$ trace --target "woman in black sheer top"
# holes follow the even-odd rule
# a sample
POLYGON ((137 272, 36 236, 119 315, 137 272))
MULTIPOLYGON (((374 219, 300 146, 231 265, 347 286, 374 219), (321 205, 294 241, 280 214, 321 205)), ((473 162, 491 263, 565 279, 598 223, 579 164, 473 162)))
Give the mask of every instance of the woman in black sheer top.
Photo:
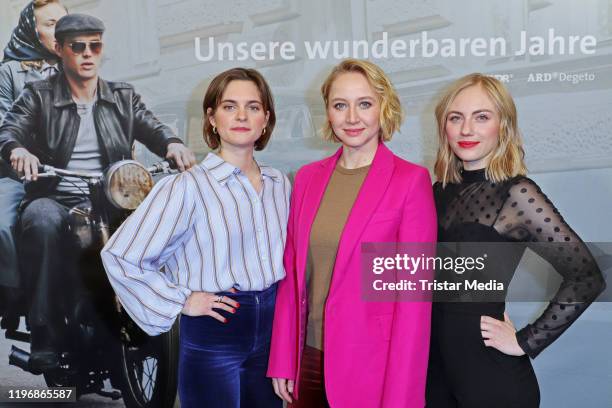
MULTIPOLYGON (((539 388, 529 358, 534 358, 565 331, 600 293, 605 288, 601 273, 588 249, 535 182, 525 176, 524 154, 518 129, 516 109, 511 96, 501 83, 494 78, 478 74, 472 74, 459 79, 450 86, 436 108, 440 146, 435 167, 437 181, 434 186, 439 228, 438 239, 444 242, 522 242, 548 261, 564 279, 561 286, 542 314, 532 323, 517 331, 508 316, 503 302, 457 303, 436 303, 433 308, 430 356, 427 384, 427 408, 448 407, 539 407, 539 388)), ((510 280, 522 254, 508 252, 506 265, 510 270, 510 280)))

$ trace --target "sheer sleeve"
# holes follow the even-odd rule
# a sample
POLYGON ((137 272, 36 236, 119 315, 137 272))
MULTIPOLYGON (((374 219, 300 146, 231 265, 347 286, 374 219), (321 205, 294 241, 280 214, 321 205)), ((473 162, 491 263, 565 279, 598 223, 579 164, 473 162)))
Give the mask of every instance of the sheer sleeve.
POLYGON ((574 322, 605 288, 605 284, 601 272, 588 248, 579 237, 564 220, 552 203, 534 182, 527 178, 520 178, 509 188, 506 200, 493 227, 508 240, 526 242, 528 247, 550 263, 563 278, 562 282, 557 292, 543 313, 533 322, 516 333, 519 345, 531 358, 535 358, 539 353, 556 339, 574 322))

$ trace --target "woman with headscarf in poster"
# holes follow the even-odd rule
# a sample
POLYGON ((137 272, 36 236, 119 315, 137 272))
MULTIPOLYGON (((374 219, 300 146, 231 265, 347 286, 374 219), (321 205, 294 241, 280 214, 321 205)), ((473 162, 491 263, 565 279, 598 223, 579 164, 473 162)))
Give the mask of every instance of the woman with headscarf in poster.
MULTIPOLYGON (((58 0, 33 0, 21 12, 17 27, 13 30, 9 43, 5 46, 3 60, 0 66, 0 124, 6 113, 21 93, 26 83, 42 80, 59 71, 58 58, 54 51, 55 45, 54 31, 56 22, 68 12, 58 0)), ((16 221, 18 207, 24 195, 23 185, 9 165, 0 159, 0 222, 0 292, 2 287, 9 288, 5 294, 0 295, 0 310, 2 310, 2 302, 10 297, 11 288, 19 287, 19 278, 17 256, 12 230, 16 221)))
POLYGON ((516 107, 508 90, 495 78, 480 74, 471 74, 454 81, 442 96, 435 110, 438 128, 439 147, 435 167, 436 182, 434 192, 438 216, 438 237, 441 242, 478 242, 486 252, 486 243, 516 243, 503 249, 503 262, 496 262, 487 275, 512 277, 526 246, 548 261, 563 278, 561 286, 546 308, 534 322, 517 331, 505 310, 505 298, 489 302, 436 302, 433 307, 430 357, 427 384, 427 408, 468 407, 472 408, 509 407, 534 408, 539 406, 540 396, 538 384, 530 361, 554 341, 578 318, 605 287, 601 272, 589 250, 534 181, 525 176, 524 152, 518 127, 516 107), (517 243, 524 243, 515 251, 517 243))
POLYGON ((321 87, 327 115, 326 139, 342 144, 335 155, 302 167, 296 174, 290 212, 285 253, 286 278, 279 284, 268 376, 273 378, 275 392, 293 408, 340 407, 418 408, 424 405, 430 322, 431 302, 369 301, 362 299, 362 242, 436 243, 435 209, 428 171, 393 154, 385 145, 400 127, 403 115, 399 98, 390 80, 381 68, 369 61, 348 59, 335 66, 321 87))

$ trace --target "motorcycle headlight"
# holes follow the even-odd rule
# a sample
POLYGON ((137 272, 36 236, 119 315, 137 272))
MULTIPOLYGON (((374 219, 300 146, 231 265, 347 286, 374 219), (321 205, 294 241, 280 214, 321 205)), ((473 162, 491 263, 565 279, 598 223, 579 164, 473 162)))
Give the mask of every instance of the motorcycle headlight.
POLYGON ((144 199, 153 187, 153 180, 151 175, 144 166, 137 162, 132 160, 124 160, 113 164, 106 172, 105 181, 105 193, 108 199, 115 207, 125 210, 134 210, 144 199))

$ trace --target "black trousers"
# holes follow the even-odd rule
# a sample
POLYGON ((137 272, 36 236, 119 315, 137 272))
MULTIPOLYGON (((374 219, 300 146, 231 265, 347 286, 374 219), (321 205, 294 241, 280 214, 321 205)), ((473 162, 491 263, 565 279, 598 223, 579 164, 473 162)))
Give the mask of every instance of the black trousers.
POLYGON ((452 310, 452 305, 434 304, 432 312, 432 331, 426 393, 426 407, 431 408, 534 408, 539 406, 540 398, 538 383, 528 356, 509 356, 491 347, 486 347, 481 336, 480 323, 481 314, 503 320, 503 308, 494 312, 490 310, 483 310, 479 313, 476 306, 469 312, 452 310))
POLYGON ((22 211, 19 227, 19 241, 20 267, 25 288, 26 297, 29 302, 29 312, 28 317, 33 337, 33 347, 38 348, 34 336, 45 336, 45 343, 56 343, 62 335, 61 330, 65 323, 65 318, 71 311, 74 299, 78 297, 78 286, 77 265, 80 255, 76 242, 68 227, 69 209, 80 202, 85 202, 85 199, 76 197, 54 198, 35 199, 22 211), (44 333, 40 334, 44 328, 44 333))

